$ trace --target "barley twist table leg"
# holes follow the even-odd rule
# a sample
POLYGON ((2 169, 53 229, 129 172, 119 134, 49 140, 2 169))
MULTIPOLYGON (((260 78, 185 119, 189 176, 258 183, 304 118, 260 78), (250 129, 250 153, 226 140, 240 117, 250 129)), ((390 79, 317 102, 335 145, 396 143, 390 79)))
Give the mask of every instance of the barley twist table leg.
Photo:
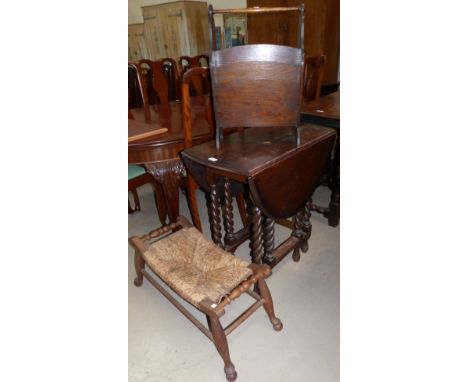
POLYGON ((209 209, 210 217, 210 226, 212 238, 213 242, 222 248, 224 247, 221 239, 222 237, 221 227, 220 204, 220 198, 216 188, 216 184, 212 184, 210 187, 210 211, 209 209))
POLYGON ((250 252, 252 260, 255 263, 262 264, 262 239, 263 234, 262 223, 262 216, 261 212, 258 207, 252 205, 251 210, 251 238, 249 248, 250 246, 250 252))

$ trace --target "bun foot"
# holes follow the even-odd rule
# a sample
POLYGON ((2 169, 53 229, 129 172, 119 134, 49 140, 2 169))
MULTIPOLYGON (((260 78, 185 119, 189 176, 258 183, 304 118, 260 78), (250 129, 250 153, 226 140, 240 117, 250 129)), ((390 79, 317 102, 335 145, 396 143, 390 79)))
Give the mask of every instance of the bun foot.
POLYGON ((298 262, 300 259, 300 250, 298 249, 294 249, 293 256, 292 254, 293 261, 298 262))
POLYGON ((134 280, 134 285, 138 287, 140 287, 141 286, 143 282, 143 278, 142 276, 140 277, 137 276, 134 280))
POLYGON ((231 365, 225 366, 224 370, 226 375, 226 379, 230 382, 232 382, 236 380, 237 378, 237 373, 233 364, 229 364, 231 365))
POLYGON ((272 320, 273 327, 275 331, 281 331, 283 329, 283 325, 280 319, 276 318, 272 320))

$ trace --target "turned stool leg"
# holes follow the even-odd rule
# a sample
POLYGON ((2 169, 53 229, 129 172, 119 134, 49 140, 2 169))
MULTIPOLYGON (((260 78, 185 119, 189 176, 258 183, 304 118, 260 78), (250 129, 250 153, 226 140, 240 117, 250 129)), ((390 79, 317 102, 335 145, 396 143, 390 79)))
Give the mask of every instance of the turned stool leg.
POLYGON ((282 322, 275 316, 273 303, 269 289, 265 281, 261 278, 257 283, 261 297, 265 300, 263 306, 270 320, 273 325, 274 330, 278 331, 282 331, 283 326, 282 322))
POLYGON ((225 365, 224 369, 226 377, 229 382, 235 381, 237 377, 234 364, 231 362, 227 340, 225 333, 219 320, 219 318, 212 316, 207 316, 208 318, 210 329, 213 336, 213 340, 216 347, 223 360, 225 365))
POLYGON ((134 281, 134 285, 138 287, 142 285, 143 279, 143 275, 142 271, 145 267, 145 263, 143 257, 140 252, 137 250, 135 251, 134 260, 135 268, 137 276, 136 277, 134 281))

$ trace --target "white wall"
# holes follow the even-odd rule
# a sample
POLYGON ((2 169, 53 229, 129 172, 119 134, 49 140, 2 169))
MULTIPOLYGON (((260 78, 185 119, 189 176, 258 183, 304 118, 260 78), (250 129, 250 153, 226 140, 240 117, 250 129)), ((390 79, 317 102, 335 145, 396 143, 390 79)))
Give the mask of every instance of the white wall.
MULTIPOLYGON (((141 9, 142 6, 152 5, 166 3, 177 1, 178 0, 128 0, 128 24, 143 23, 143 19, 141 9)), ((212 4, 215 9, 232 8, 246 8, 246 0, 206 0, 207 4, 212 4)), ((200 0, 193 0, 196 1, 202 1, 200 0)))

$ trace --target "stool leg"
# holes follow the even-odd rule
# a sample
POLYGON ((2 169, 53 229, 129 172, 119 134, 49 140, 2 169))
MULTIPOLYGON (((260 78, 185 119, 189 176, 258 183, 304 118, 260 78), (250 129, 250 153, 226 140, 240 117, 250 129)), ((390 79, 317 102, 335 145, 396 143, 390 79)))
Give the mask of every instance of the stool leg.
POLYGON ((269 289, 264 279, 258 279, 258 286, 261 297, 265 300, 263 306, 270 320, 273 325, 274 330, 278 331, 282 331, 283 326, 282 322, 275 316, 273 303, 269 289))
POLYGON ((138 287, 142 285, 143 279, 143 275, 142 271, 145 267, 145 263, 143 257, 140 252, 137 250, 135 251, 134 260, 135 268, 137 276, 136 277, 134 281, 134 285, 138 287))
POLYGON ((213 340, 216 347, 223 360, 225 365, 224 370, 226 375, 226 379, 230 382, 235 381, 237 377, 234 364, 232 363, 230 358, 228 345, 226 336, 218 317, 208 316, 208 319, 211 332, 213 336, 213 340))

